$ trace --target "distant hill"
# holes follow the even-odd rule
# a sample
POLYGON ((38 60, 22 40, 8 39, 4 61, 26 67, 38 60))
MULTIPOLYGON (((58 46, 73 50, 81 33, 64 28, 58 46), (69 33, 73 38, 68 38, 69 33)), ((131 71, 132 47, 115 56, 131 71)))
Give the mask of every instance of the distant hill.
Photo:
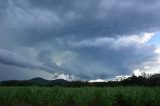
POLYGON ((49 85, 47 86, 61 85, 63 86, 69 84, 69 81, 63 79, 49 80, 44 79, 39 77, 35 77, 37 78, 33 78, 28 80, 12 80, 4 81, 0 81, 0 85, 5 86, 28 86, 37 85, 41 85, 44 86, 42 85, 46 86, 49 85))
POLYGON ((55 79, 57 80, 52 80, 49 85, 65 85, 69 84, 69 81, 62 79, 55 79))
POLYGON ((48 80, 38 77, 34 78, 31 78, 33 79, 27 80, 27 81, 34 84, 43 85, 47 85, 52 81, 48 80))
POLYGON ((29 80, 27 80, 28 82, 39 85, 65 85, 69 83, 69 81, 63 79, 49 80, 48 80, 38 77, 34 78, 33 78, 29 80))

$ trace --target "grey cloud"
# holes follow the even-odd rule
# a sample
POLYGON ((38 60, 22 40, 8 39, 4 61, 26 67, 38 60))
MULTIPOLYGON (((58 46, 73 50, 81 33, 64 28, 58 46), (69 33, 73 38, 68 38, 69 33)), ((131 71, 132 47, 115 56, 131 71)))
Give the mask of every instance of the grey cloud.
MULTIPOLYGON (((160 0, 132 0, 134 1, 126 0, 121 1, 117 0, 84 0, 86 1, 68 0, 21 0, 16 1, 12 0, 2 0, 0 3, 0 23, 1 21, 0 30, 0 50, 0 63, 33 69, 38 69, 48 71, 69 73, 83 79, 92 79, 101 78, 103 79, 114 76, 118 74, 130 74, 136 66, 148 61, 155 61, 157 56, 154 52, 155 48, 147 44, 138 45, 134 42, 129 43, 127 42, 119 42, 119 38, 136 35, 141 37, 143 32, 159 32, 160 20, 160 15, 158 12, 160 8, 160 0), (42 65, 32 64, 21 56, 17 55, 14 51, 21 47, 32 48, 38 53, 34 56, 29 57, 34 59, 42 65), (57 61, 61 61, 60 67, 56 65, 57 61)), ((27 54, 27 49, 20 54, 27 54)))
POLYGON ((29 68, 25 68, 17 67, 12 65, 8 65, 1 63, 0 64, 0 81, 3 80, 18 80, 27 79, 27 80, 38 76, 46 79, 52 79, 52 76, 54 76, 50 73, 46 71, 36 70, 31 69, 29 68))
POLYGON ((0 62, 6 64, 11 65, 15 65, 21 67, 27 67, 36 68, 32 65, 27 61, 26 60, 26 59, 12 52, 6 50, 0 49, 0 62))
MULTIPOLYGON (((14 26, 13 34, 16 33, 17 39, 21 39, 26 40, 25 44, 32 42, 40 42, 44 39, 53 39, 56 37, 69 36, 83 39, 87 38, 91 38, 102 36, 107 36, 109 37, 136 34, 147 32, 160 30, 159 29, 160 22, 159 24, 160 14, 156 12, 159 10, 160 4, 158 0, 155 0, 151 2, 144 0, 140 2, 136 0, 132 1, 127 0, 121 1, 111 0, 113 1, 103 0, 96 1, 94 0, 88 0, 79 2, 74 0, 64 1, 37 0, 35 1, 23 1, 27 4, 25 7, 22 3, 12 1, 12 5, 9 5, 8 14, 13 14, 8 16, 10 24, 16 24, 16 27, 14 26)), ((7 25, 3 27, 8 27, 7 25)))
MULTIPOLYGON (((68 68, 72 67, 75 70, 71 73, 73 73, 81 78, 88 79, 96 79, 100 78, 104 79, 110 77, 123 74, 132 74, 133 70, 139 67, 143 67, 144 62, 153 62, 157 60, 158 56, 154 51, 156 50, 156 47, 151 45, 141 44, 137 44, 136 42, 132 41, 128 41, 128 39, 123 40, 119 39, 103 38, 99 38, 101 39, 93 40, 89 40, 81 41, 77 42, 76 46, 71 46, 71 49, 76 52, 80 54, 79 55, 78 59, 76 59, 76 63, 72 63, 72 66, 65 66, 64 64, 64 67, 68 68)), ((73 41, 71 44, 75 45, 73 41)))
POLYGON ((53 72, 58 71, 53 68, 47 66, 34 63, 31 62, 23 57, 18 55, 13 52, 1 49, 0 50, 0 63, 4 63, 2 64, 17 66, 23 68, 29 68, 35 70, 33 69, 37 69, 47 71, 51 73, 55 73, 53 72))
POLYGON ((53 61, 53 55, 52 51, 48 50, 43 50, 42 52, 41 50, 37 56, 37 60, 43 63, 44 66, 47 66, 53 68, 55 71, 56 69, 56 72, 65 74, 69 74, 68 75, 72 73, 69 73, 69 70, 62 68, 56 65, 53 61))

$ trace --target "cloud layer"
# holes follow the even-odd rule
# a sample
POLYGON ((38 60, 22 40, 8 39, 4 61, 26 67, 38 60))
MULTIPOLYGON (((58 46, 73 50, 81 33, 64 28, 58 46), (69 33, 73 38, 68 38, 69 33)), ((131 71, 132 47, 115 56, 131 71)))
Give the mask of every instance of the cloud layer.
POLYGON ((160 13, 158 12, 160 8, 160 0, 140 0, 142 1, 135 0, 131 1, 127 0, 120 1, 116 0, 90 0, 80 1, 70 0, 66 1, 62 0, 20 0, 16 1, 12 0, 2 0, 0 4, 0 62, 12 67, 16 66, 21 67, 21 70, 28 68, 32 70, 36 69, 46 71, 53 73, 58 72, 66 74, 73 75, 75 79, 104 79, 111 78, 117 75, 126 74, 131 74, 134 70, 145 66, 146 65, 157 62, 160 54, 154 51, 158 50, 157 45, 146 43, 152 38, 159 32, 160 27, 160 13))
MULTIPOLYGON (((16 54, 16 53, 9 51, 1 49, 0 50, 0 62, 3 64, 17 66, 23 68, 29 68, 33 70, 37 69, 47 71, 51 73, 54 73, 60 71, 57 69, 54 68, 59 66, 57 66, 53 67, 53 68, 46 65, 43 65, 31 62, 23 57, 19 55, 16 54)), ((62 69, 61 71, 63 71, 62 69)))

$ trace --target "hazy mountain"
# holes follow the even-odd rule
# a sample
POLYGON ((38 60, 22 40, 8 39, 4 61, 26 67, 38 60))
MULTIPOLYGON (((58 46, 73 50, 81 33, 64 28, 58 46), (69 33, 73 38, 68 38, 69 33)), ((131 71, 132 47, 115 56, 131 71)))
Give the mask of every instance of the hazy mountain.
POLYGON ((35 84, 45 85, 49 85, 56 84, 64 85, 69 83, 69 81, 63 79, 49 80, 48 80, 47 80, 39 77, 33 78, 27 81, 35 84))
POLYGON ((38 77, 34 78, 31 79, 27 81, 35 84, 46 85, 50 83, 50 80, 48 80, 38 77))
POLYGON ((50 85, 66 85, 70 82, 69 81, 62 79, 55 79, 57 80, 52 80, 50 83, 50 85))

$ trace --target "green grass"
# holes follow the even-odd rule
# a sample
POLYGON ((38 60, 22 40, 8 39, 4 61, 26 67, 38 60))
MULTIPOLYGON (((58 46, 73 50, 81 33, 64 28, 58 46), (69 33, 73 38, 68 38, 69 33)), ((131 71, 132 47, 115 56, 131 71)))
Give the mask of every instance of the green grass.
POLYGON ((160 88, 158 87, 148 88, 150 87, 124 87, 104 88, 93 88, 89 87, 83 88, 69 88, 55 87, 51 88, 47 87, 0 87, 0 106, 160 106, 160 88))

